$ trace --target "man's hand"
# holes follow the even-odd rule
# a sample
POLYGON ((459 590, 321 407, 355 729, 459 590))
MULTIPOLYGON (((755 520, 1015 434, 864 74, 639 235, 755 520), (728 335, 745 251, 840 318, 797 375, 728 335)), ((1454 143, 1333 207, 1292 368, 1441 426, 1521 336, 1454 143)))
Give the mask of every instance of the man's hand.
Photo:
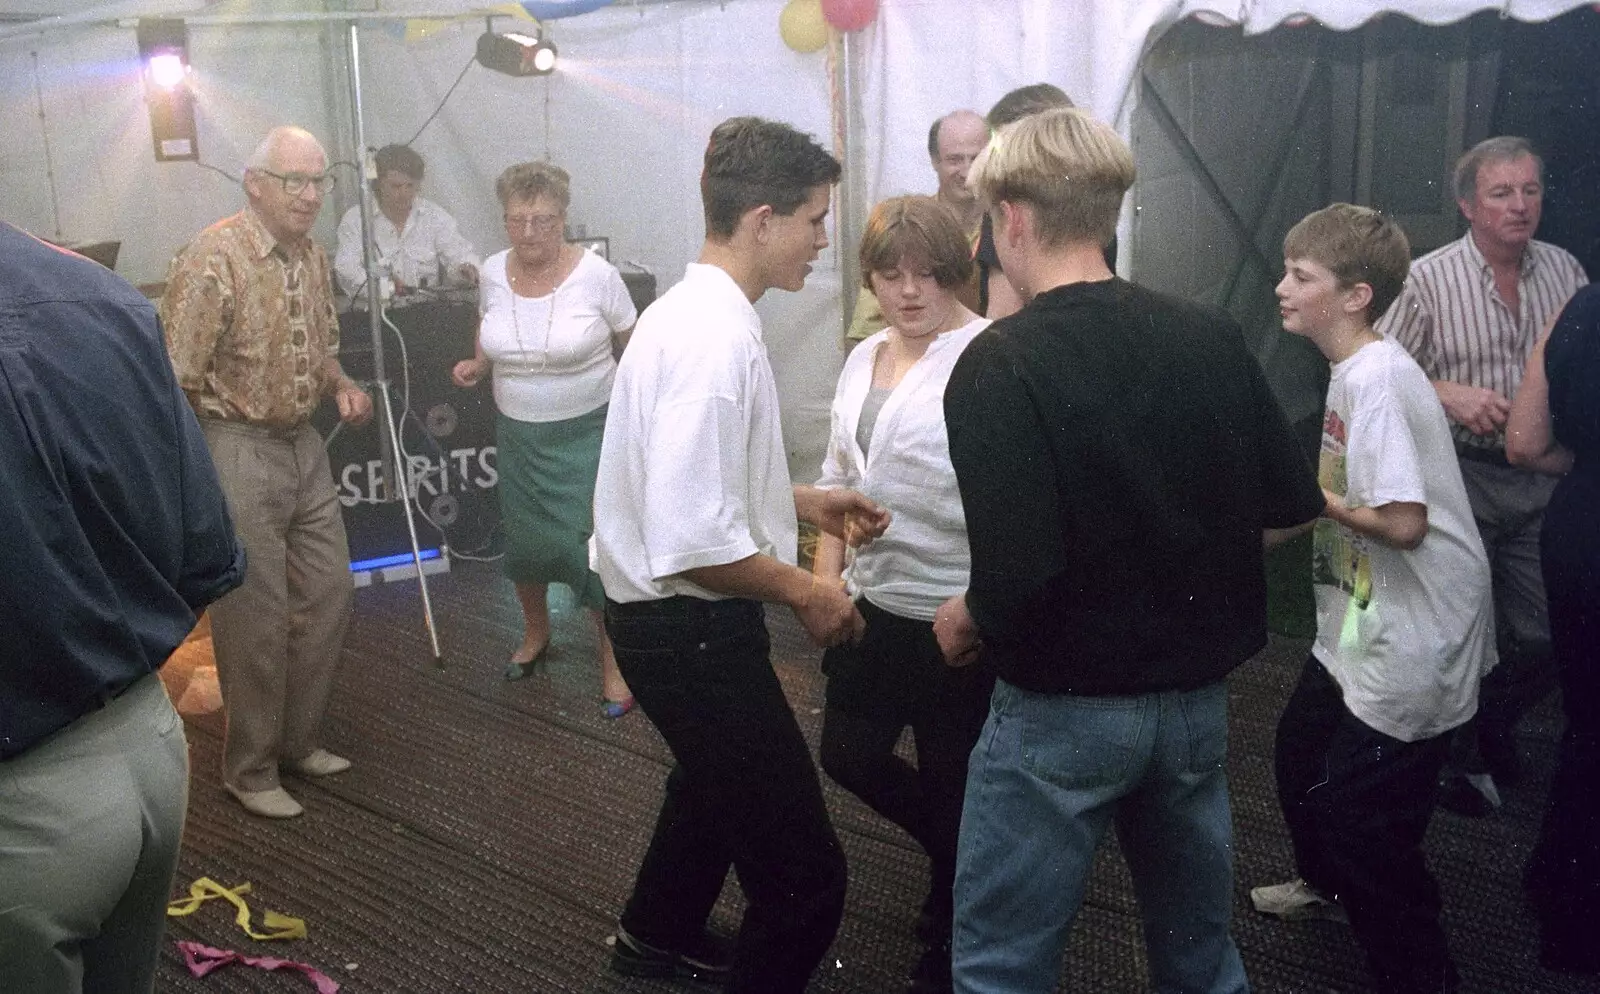
POLYGON ((884 533, 891 521, 890 512, 858 492, 850 489, 821 489, 809 486, 795 486, 794 491, 797 517, 814 525, 824 532, 842 540, 850 547, 859 547, 884 533))
POLYGON ((823 582, 813 577, 807 596, 793 608, 798 618, 814 642, 825 648, 858 640, 865 631, 865 621, 850 598, 841 587, 823 582))
POLYGON ((463 388, 470 388, 475 386, 489 370, 490 364, 487 359, 474 358, 460 361, 455 364, 452 370, 452 382, 457 386, 463 388))
POLYGON ((1480 436, 1493 435, 1504 427, 1510 414, 1511 404, 1509 400, 1494 390, 1446 381, 1435 381, 1434 386, 1448 417, 1480 436))
POLYGON ((962 593, 950 598, 937 609, 933 626, 933 630, 946 664, 955 667, 965 666, 975 661, 982 645, 977 628, 969 612, 962 593))
POLYGON ((366 422, 372 414, 372 399, 354 380, 346 378, 340 384, 335 393, 335 400, 341 420, 354 426, 358 426, 366 422))

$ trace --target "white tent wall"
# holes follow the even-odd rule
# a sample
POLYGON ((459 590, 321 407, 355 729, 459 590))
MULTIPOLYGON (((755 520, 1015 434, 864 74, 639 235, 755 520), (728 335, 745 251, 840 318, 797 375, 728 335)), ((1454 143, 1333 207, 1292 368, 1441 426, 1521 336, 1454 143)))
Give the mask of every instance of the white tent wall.
MULTIPOLYGON (((573 173, 572 222, 610 239, 613 259, 637 261, 655 272, 663 290, 678 279, 702 238, 697 181, 705 138, 716 121, 741 112, 779 118, 831 142, 831 94, 827 56, 790 52, 777 31, 784 0, 622 0, 610 8, 546 24, 562 55, 553 77, 513 79, 474 66, 415 144, 429 163, 425 194, 447 206, 484 253, 503 247, 492 179, 509 163, 547 156, 573 173)), ((985 111, 1007 89, 1042 80, 1059 84, 1084 106, 1133 136, 1140 60, 1167 28, 1198 11, 1263 33, 1292 15, 1310 13, 1329 25, 1353 27, 1388 9, 1438 24, 1486 8, 1531 21, 1583 5, 1581 0, 1396 0, 1386 4, 1331 0, 882 0, 879 17, 850 41, 859 101, 849 147, 862 165, 860 187, 842 191, 858 214, 883 195, 934 189, 924 141, 930 121, 956 107, 985 111)), ((120 271, 136 282, 160 280, 172 253, 205 224, 238 208, 243 197, 226 179, 193 164, 154 162, 131 23, 75 26, 0 41, 0 216, 43 234, 74 240, 122 238, 120 271)), ((338 4, 304 0, 207 4, 199 0, 129 1, 119 13, 189 15, 202 159, 236 175, 259 136, 276 123, 299 122, 325 138, 336 158, 352 154, 346 107, 345 29, 319 24, 211 24, 219 16, 319 12, 338 4)), ((842 358, 839 258, 842 246, 826 252, 805 292, 770 294, 762 301, 796 480, 813 478, 826 440, 828 403, 842 358)), ((410 138, 472 57, 483 19, 471 18, 417 42, 404 43, 397 22, 363 21, 359 31, 366 137, 373 146, 410 138)), ((1202 248, 1180 240, 1155 244, 1127 231, 1123 263, 1132 275, 1206 267, 1202 248)), ((1149 210, 1183 209, 1167 160, 1151 158, 1132 201, 1149 210)), ((479 9, 461 0, 382 0, 350 5, 366 12, 417 14, 479 9)), ((355 201, 348 171, 315 233, 330 247, 338 215, 355 201)), ((67 0, 22 0, 33 12, 74 14, 84 8, 67 0)), ((1238 124, 1223 106, 1194 124, 1232 134, 1238 124)), ((1256 165, 1247 146, 1233 156, 1241 170, 1256 165)))
MULTIPOLYGON (((505 247, 492 181, 510 163, 548 157, 572 174, 571 225, 610 240, 611 258, 636 262, 656 273, 660 291, 677 281, 698 252, 704 231, 698 185, 705 140, 716 123, 732 115, 755 114, 782 119, 830 144, 829 84, 825 57, 793 53, 782 44, 777 28, 782 0, 743 0, 723 5, 697 2, 603 9, 585 16, 548 22, 547 29, 562 53, 558 73, 544 78, 512 78, 474 67, 415 146, 429 164, 425 194, 449 205, 466 233, 485 253, 505 247)), ((833 386, 841 364, 837 254, 830 248, 802 293, 769 293, 759 304, 780 393, 792 472, 797 481, 814 479, 821 463, 833 386)), ((383 29, 363 30, 363 74, 368 142, 405 141, 421 124, 470 56, 484 23, 475 19, 408 46, 383 29)), ((509 30, 519 22, 499 18, 497 30, 509 30)))
MULTIPOLYGON (((171 257, 196 231, 242 205, 242 191, 225 177, 190 162, 156 163, 153 154, 136 41, 131 27, 83 26, 0 42, 0 178, 0 216, 39 235, 74 242, 119 238, 123 243, 117 270, 136 283, 162 280, 171 257)), ((195 78, 197 130, 201 159, 236 175, 265 130, 284 121, 305 121, 317 129, 328 117, 326 94, 341 83, 320 26, 191 27, 190 61, 200 68, 195 78)), ((316 234, 331 241, 334 223, 324 216, 316 234)))

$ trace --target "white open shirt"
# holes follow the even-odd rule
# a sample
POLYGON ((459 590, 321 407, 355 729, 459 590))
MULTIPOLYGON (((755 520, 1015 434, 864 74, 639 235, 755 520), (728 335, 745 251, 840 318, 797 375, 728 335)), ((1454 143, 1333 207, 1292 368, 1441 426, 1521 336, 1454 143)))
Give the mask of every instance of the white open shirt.
POLYGON ((889 510, 894 517, 886 533, 859 551, 845 575, 851 592, 898 616, 931 622, 941 603, 968 588, 970 561, 964 513, 950 456, 944 417, 943 394, 955 364, 968 345, 990 322, 983 317, 936 337, 883 404, 873 430, 868 451, 864 454, 856 440, 862 405, 871 386, 875 359, 889 332, 881 330, 858 345, 845 362, 832 406, 830 443, 817 486, 824 488, 855 488, 889 510))

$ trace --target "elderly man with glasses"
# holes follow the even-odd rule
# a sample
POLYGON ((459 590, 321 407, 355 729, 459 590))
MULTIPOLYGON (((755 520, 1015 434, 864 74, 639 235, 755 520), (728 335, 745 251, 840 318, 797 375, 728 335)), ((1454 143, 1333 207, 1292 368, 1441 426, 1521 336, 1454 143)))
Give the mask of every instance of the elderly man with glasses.
POLYGON ((308 237, 334 179, 327 171, 327 156, 317 139, 299 127, 280 127, 269 133, 251 157, 244 176, 248 207, 202 231, 174 260, 160 310, 177 379, 200 421, 248 561, 247 581, 209 610, 226 718, 223 785, 250 813, 271 818, 297 817, 304 809, 279 783, 280 766, 306 776, 325 776, 348 770, 350 762, 321 748, 318 739, 349 617, 353 592, 346 536, 322 440, 308 420, 324 396, 332 396, 342 420, 358 425, 371 415, 371 398, 341 369, 329 263, 325 251, 308 237))

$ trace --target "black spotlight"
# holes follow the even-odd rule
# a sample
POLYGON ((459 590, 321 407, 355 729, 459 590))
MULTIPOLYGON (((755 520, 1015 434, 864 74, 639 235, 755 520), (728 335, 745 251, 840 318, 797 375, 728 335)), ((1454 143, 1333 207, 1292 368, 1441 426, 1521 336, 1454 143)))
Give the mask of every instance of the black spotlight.
POLYGON ((144 69, 146 99, 148 104, 155 155, 158 161, 193 161, 199 159, 193 95, 188 80, 187 27, 182 20, 162 19, 140 19, 136 27, 136 38, 144 69))
POLYGON ((554 44, 542 36, 536 37, 514 32, 499 34, 487 30, 477 41, 476 59, 485 67, 512 76, 541 76, 553 73, 557 60, 557 50, 554 44))

